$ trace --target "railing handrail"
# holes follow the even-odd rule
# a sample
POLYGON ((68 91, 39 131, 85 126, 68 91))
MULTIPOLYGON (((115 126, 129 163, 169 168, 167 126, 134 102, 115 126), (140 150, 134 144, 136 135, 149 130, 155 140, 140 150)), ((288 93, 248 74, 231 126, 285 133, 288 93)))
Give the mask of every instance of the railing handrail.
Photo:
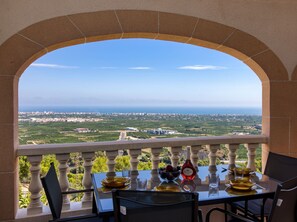
POLYGON ((32 156, 50 154, 58 154, 78 152, 91 152, 111 150, 134 149, 154 148, 165 147, 171 147, 188 146, 203 145, 232 144, 249 144, 253 143, 266 144, 268 141, 268 137, 265 135, 233 135, 231 136, 208 136, 198 137, 176 138, 149 139, 137 140, 117 141, 97 142, 75 143, 51 144, 29 145, 20 145, 17 150, 17 156, 32 156))

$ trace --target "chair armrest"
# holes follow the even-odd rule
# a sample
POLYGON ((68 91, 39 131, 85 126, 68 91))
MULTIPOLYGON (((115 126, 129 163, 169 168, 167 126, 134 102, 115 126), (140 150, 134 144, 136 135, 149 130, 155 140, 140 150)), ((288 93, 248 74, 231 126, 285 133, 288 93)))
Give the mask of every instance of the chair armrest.
POLYGON ((210 217, 212 212, 216 211, 226 214, 224 215, 228 215, 232 217, 240 220, 244 222, 255 222, 255 220, 253 220, 243 217, 239 215, 226 210, 224 210, 220 208, 214 208, 212 209, 207 213, 206 218, 206 222, 209 222, 210 221, 210 217))

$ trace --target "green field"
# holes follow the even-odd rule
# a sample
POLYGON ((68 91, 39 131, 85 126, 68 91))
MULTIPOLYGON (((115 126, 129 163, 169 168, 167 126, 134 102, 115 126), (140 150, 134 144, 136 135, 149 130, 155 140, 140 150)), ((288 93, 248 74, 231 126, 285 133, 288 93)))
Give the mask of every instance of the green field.
POLYGON ((143 139, 155 137, 163 138, 178 137, 212 136, 238 134, 260 134, 262 130, 258 127, 261 123, 261 116, 217 115, 138 115, 134 114, 126 115, 113 114, 107 115, 87 114, 53 114, 47 115, 43 114, 29 115, 23 114, 19 119, 46 118, 69 118, 77 117, 89 120, 93 118, 99 118, 103 120, 96 122, 85 121, 85 122, 49 122, 19 121, 19 140, 20 144, 37 144, 60 143, 94 142, 101 141, 110 141, 119 139, 120 131, 125 131, 127 127, 133 127, 138 129, 137 133, 127 131, 127 136, 143 139), (177 131, 174 134, 160 135, 147 134, 146 130, 159 129, 177 131), (78 128, 87 128, 91 132, 83 133, 74 132, 78 128))

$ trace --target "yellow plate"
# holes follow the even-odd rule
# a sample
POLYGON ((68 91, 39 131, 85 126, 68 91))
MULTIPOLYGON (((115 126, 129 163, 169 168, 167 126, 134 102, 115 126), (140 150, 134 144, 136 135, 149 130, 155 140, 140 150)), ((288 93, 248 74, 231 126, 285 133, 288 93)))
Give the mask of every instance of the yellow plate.
POLYGON ((230 183, 231 188, 236 190, 245 191, 251 190, 252 188, 255 184, 248 180, 249 179, 243 178, 241 179, 231 180, 230 183))
POLYGON ((172 186, 160 185, 156 187, 155 186, 155 191, 168 192, 181 192, 181 188, 178 186, 172 186))
POLYGON ((128 186, 130 183, 130 179, 125 177, 115 177, 113 178, 106 178, 101 181, 102 186, 106 187, 107 188, 122 188, 128 186))
POLYGON ((228 194, 233 195, 247 195, 256 194, 257 192, 257 191, 253 189, 245 190, 237 190, 230 187, 231 188, 227 188, 226 191, 228 194))
MULTIPOLYGON (((99 188, 98 187, 98 191, 104 193, 110 193, 111 192, 113 188, 103 187, 99 188)), ((127 185, 127 186, 119 188, 116 189, 123 190, 129 190, 131 188, 130 185, 127 185)))

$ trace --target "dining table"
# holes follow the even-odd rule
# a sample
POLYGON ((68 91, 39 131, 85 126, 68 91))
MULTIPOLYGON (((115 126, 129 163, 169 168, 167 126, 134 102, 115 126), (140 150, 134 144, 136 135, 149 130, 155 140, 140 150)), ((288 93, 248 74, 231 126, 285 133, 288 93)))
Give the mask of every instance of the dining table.
MULTIPOLYGON (((129 184, 119 189, 139 190, 137 185, 138 181, 143 180, 147 181, 145 190, 158 191, 160 187, 165 191, 195 192, 198 192, 198 202, 199 206, 222 204, 226 204, 238 201, 246 201, 248 204, 248 200, 273 198, 278 184, 279 182, 276 180, 258 172, 253 172, 250 177, 250 179, 254 184, 251 190, 235 190, 230 185, 230 181, 234 179, 234 174, 229 169, 228 171, 229 165, 218 165, 213 167, 203 166, 199 166, 198 168, 196 177, 192 180, 184 180, 181 175, 173 181, 169 181, 161 179, 157 169, 153 170, 147 170, 131 171, 129 174, 129 184), (219 183, 217 187, 213 187, 209 186, 209 175, 212 174, 218 175, 219 179, 219 183)), ((102 185, 102 181, 106 179, 106 173, 92 173, 92 183, 94 190, 94 198, 95 203, 93 206, 93 211, 104 217, 107 217, 113 214, 112 188, 107 188, 102 185)), ((115 177, 122 177, 122 172, 115 172, 115 177)))

